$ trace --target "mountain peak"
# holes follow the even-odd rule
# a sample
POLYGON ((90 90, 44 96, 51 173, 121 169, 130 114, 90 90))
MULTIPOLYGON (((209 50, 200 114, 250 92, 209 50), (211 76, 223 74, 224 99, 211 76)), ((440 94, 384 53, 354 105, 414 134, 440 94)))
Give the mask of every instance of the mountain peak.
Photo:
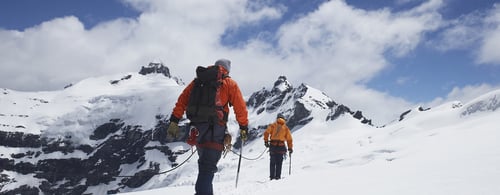
POLYGON ((164 66, 163 63, 151 62, 147 65, 149 66, 142 66, 140 72, 139 70, 139 74, 145 75, 150 74, 162 74, 168 78, 171 78, 171 75, 169 70, 168 67, 164 66))
POLYGON ((181 79, 175 76, 172 76, 168 67, 166 66, 161 62, 151 62, 146 66, 142 66, 140 72, 139 70, 139 74, 143 75, 154 74, 161 74, 168 78, 174 79, 179 85, 185 85, 184 81, 181 79))
POLYGON ((286 76, 279 76, 271 91, 267 90, 264 88, 261 90, 252 94, 247 102, 247 106, 250 112, 265 118, 271 118, 275 116, 279 113, 284 115, 288 119, 287 124, 293 131, 295 127, 299 127, 308 123, 315 118, 326 119, 326 121, 335 120, 342 115, 347 113, 356 119, 360 120, 362 124, 367 124, 371 125, 371 120, 364 117, 361 111, 352 111, 346 106, 338 104, 329 97, 323 92, 307 85, 303 83, 294 88, 291 83, 287 80, 286 76), (330 110, 329 114, 325 115, 330 110))
POLYGON ((273 89, 272 88, 272 93, 277 93, 288 92, 288 91, 293 89, 293 87, 288 81, 286 77, 287 76, 279 76, 277 81, 275 81, 273 89))

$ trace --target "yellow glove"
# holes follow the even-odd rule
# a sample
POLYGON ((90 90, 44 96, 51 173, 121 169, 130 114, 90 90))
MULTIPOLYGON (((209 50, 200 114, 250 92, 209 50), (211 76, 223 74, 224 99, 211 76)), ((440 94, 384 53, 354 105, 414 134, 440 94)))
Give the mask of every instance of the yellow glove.
POLYGON ((247 139, 247 130, 245 129, 241 129, 240 132, 240 136, 242 141, 246 141, 247 139))
POLYGON ((170 122, 170 124, 167 130, 167 138, 172 140, 176 138, 177 138, 178 135, 180 130, 178 124, 175 122, 170 122))

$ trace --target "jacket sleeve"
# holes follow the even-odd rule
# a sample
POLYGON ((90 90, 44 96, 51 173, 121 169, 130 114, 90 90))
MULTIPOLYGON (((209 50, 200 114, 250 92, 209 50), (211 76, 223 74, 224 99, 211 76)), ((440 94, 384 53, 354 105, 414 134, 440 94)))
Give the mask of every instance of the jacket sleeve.
POLYGON ((177 121, 176 121, 177 123, 179 119, 181 119, 186 109, 189 99, 190 94, 194 84, 193 80, 183 91, 180 96, 179 96, 172 113, 171 119, 171 121, 174 116, 177 121))
POLYGON ((290 128, 289 130, 288 126, 286 126, 286 134, 285 138, 287 142, 287 145, 289 149, 293 149, 293 140, 292 138, 290 128))
POLYGON ((248 113, 246 105, 246 103, 239 88, 237 84, 234 80, 231 79, 231 82, 229 90, 230 90, 229 98, 229 102, 233 105, 233 109, 236 116, 236 119, 240 126, 244 126, 248 127, 248 113))

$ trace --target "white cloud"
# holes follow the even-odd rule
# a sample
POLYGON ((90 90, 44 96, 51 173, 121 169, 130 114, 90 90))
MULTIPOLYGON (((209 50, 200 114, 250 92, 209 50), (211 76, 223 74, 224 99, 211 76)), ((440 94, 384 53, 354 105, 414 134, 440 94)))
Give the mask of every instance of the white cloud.
MULTIPOLYGON (((170 65, 175 65, 173 72, 188 80, 193 77, 192 68, 197 65, 206 65, 213 62, 220 57, 230 57, 231 52, 219 44, 220 36, 229 28, 236 28, 240 25, 247 23, 256 22, 262 19, 271 19, 280 17, 280 10, 262 6, 255 10, 249 10, 245 1, 142 1, 129 1, 129 3, 144 12, 137 19, 118 19, 99 24, 91 29, 86 29, 78 18, 72 16, 54 19, 33 27, 20 31, 0 29, 0 57, 2 86, 22 90, 45 90, 60 89, 67 84, 91 76, 127 71, 138 71, 140 65, 144 65, 153 60, 160 59, 170 65)), ((253 8, 260 5, 252 4, 253 8)))
POLYGON ((482 26, 482 21, 484 17, 483 13, 478 12, 474 12, 467 15, 462 16, 455 20, 449 22, 440 34, 436 40, 430 42, 431 47, 434 47, 439 50, 444 52, 450 50, 454 50, 458 49, 465 50, 469 49, 470 47, 474 47, 481 38, 481 34, 483 33, 482 26))
POLYGON ((493 8, 484 12, 480 11, 476 11, 466 15, 464 15, 455 20, 449 21, 447 25, 443 25, 443 28, 437 39, 429 41, 430 46, 444 52, 451 50, 468 50, 477 51, 471 53, 476 59, 476 64, 496 65, 500 65, 500 55, 498 51, 500 48, 500 4, 494 4, 493 8))
POLYGON ((437 11, 443 5, 441 0, 430 0, 413 9, 395 13, 387 9, 367 11, 348 6, 344 1, 336 0, 325 2, 318 9, 280 27, 279 32, 275 35, 279 45, 274 45, 258 38, 249 40, 237 48, 226 47, 220 43, 221 38, 226 32, 248 25, 254 25, 263 20, 273 20, 281 18, 286 8, 268 6, 265 1, 228 0, 200 1, 126 0, 127 3, 142 12, 139 18, 111 20, 86 30, 77 17, 67 17, 54 19, 37 26, 20 31, 0 30, 0 62, 1 66, 0 77, 3 87, 25 90, 50 89, 60 89, 68 83, 87 77, 126 71, 138 71, 140 65, 144 65, 153 60, 161 60, 171 68, 171 72, 187 81, 194 77, 194 67, 198 65, 209 65, 219 58, 224 57, 232 60, 233 66, 231 74, 239 83, 245 95, 249 95, 263 86, 270 87, 277 76, 286 75, 295 86, 303 82, 324 91, 337 101, 356 109, 363 110, 366 115, 376 121, 386 121, 393 118, 392 110, 405 109, 411 104, 406 101, 375 90, 368 89, 362 85, 375 76, 388 65, 385 55, 389 54, 397 57, 406 55, 422 42, 423 35, 438 28, 442 21, 437 11))
POLYGON ((500 50, 500 4, 496 3, 489 16, 485 20, 487 28, 485 31, 483 40, 480 48, 480 52, 477 61, 482 64, 487 64, 500 65, 500 50))
POLYGON ((66 17, 64 18, 58 18, 28 29, 22 32, 0 30, 0 40, 3 44, 0 47, 0 64, 2 64, 2 70, 0 74, 3 84, 29 90, 38 89, 48 89, 65 81, 83 76, 90 70, 94 70, 93 74, 100 73, 94 69, 103 64, 97 64, 103 57, 102 45, 97 42, 92 41, 94 37, 89 37, 82 24, 76 17, 66 17))
POLYGON ((385 125, 394 120, 398 118, 400 114, 414 106, 413 104, 402 98, 394 97, 387 93, 382 92, 367 88, 364 86, 357 85, 349 86, 349 89, 341 93, 339 92, 333 95, 334 100, 338 102, 346 105, 354 110, 361 110, 364 116, 368 118, 373 120, 374 125, 379 126, 385 125))
POLYGON ((483 94, 490 92, 494 90, 500 90, 500 85, 479 84, 477 85, 468 85, 461 88, 459 87, 454 87, 450 93, 444 98, 437 98, 434 100, 428 103, 427 104, 432 107, 432 106, 436 106, 442 104, 446 102, 457 101, 459 101, 465 104, 483 94))
POLYGON ((406 12, 393 13, 386 9, 371 11, 360 10, 349 6, 342 1, 330 1, 321 6, 317 11, 281 27, 279 34, 279 48, 285 59, 291 60, 290 70, 295 72, 297 77, 304 78, 312 86, 317 86, 335 99, 348 105, 352 105, 354 109, 369 110, 378 110, 377 114, 367 115, 379 121, 389 121, 391 113, 387 113, 387 104, 396 104, 400 107, 408 106, 408 103, 396 98, 391 98, 386 94, 357 86, 369 80, 388 65, 384 55, 391 52, 394 56, 403 56, 415 48, 420 42, 424 33, 438 28, 441 18, 436 11, 440 6, 440 1, 430 1, 406 12), (298 65, 292 62, 301 62, 298 65), (386 104, 381 103, 384 100, 386 104))

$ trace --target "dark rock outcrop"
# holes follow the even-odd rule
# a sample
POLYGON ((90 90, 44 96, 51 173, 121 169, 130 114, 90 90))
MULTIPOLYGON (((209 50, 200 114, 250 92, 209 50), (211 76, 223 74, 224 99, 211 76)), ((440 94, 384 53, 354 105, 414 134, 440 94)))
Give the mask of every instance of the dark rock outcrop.
MULTIPOLYGON (((294 131, 307 124, 314 119, 311 113, 315 110, 330 110, 330 113, 326 116, 326 121, 332 121, 344 114, 349 114, 354 118, 360 120, 361 123, 371 125, 371 120, 364 117, 361 111, 356 111, 354 112, 345 105, 339 105, 325 94, 320 92, 314 91, 311 95, 307 95, 310 90, 315 90, 304 84, 302 84, 295 88, 290 84, 285 76, 280 76, 274 83, 272 90, 267 90, 264 88, 252 94, 247 102, 247 106, 251 112, 252 111, 259 115, 265 113, 265 112, 275 114, 282 113, 287 120, 287 124, 292 131, 294 131), (313 94, 318 97, 313 97, 313 94)), ((268 124, 256 124, 249 132, 248 138, 250 141, 257 139, 262 136, 263 131, 266 129, 268 124)), ((234 146, 239 148, 241 144, 238 139, 234 146)))
POLYGON ((169 71, 168 67, 164 66, 163 63, 154 63, 152 62, 147 65, 149 66, 142 66, 140 72, 139 70, 139 74, 145 75, 150 74, 163 74, 165 77, 170 78, 171 78, 170 69, 169 71))
POLYGON ((31 134, 20 132, 8 132, 0 131, 0 146, 11 147, 25 147, 36 148, 41 146, 41 144, 40 135, 31 134))
MULTIPOLYGON (((95 146, 85 145, 78 145, 71 142, 69 137, 55 139, 17 132, 0 132, 0 142, 3 146, 10 147, 39 148, 44 152, 30 150, 25 152, 9 155, 13 159, 5 158, 0 158, 0 171, 6 170, 26 175, 31 174, 43 182, 37 186, 22 186, 6 192, 2 191, 1 194, 83 194, 91 186, 105 185, 118 180, 119 186, 110 186, 109 192, 119 193, 122 187, 134 188, 139 187, 148 181, 155 175, 159 173, 159 163, 147 160, 145 156, 147 150, 157 150, 164 154, 166 159, 171 161, 172 166, 178 165, 175 158, 189 150, 173 152, 167 145, 157 145, 147 146, 148 143, 162 140, 167 143, 159 133, 152 132, 163 132, 164 118, 160 115, 155 129, 144 130, 139 126, 126 125, 121 119, 110 119, 110 122, 98 126, 89 137, 101 143, 95 146), (129 177, 119 177, 121 173, 120 166, 136 163, 138 168, 149 162, 149 168, 137 172, 129 177), (44 154, 59 152, 70 155, 79 149, 89 155, 88 158, 59 158, 55 159, 47 158, 42 158, 44 154), (36 163, 24 162, 24 158, 36 159, 36 163)), ((10 182, 16 182, 3 173, 0 177, 0 187, 10 182)))

